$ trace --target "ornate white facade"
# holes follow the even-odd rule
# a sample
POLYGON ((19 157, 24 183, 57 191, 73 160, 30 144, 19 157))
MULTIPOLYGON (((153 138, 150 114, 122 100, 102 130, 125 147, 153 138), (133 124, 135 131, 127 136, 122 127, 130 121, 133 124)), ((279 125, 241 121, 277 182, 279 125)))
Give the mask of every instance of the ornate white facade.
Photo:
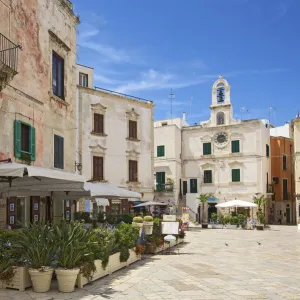
MULTIPOLYGON (((205 213, 212 213, 215 203, 236 199, 251 201, 256 192, 269 196, 267 192, 268 186, 271 182, 270 175, 270 133, 268 121, 255 119, 242 121, 233 119, 233 110, 230 97, 230 85, 221 75, 212 87, 212 99, 210 107, 211 112, 209 120, 190 126, 186 125, 180 128, 180 139, 181 149, 180 154, 181 172, 177 172, 173 177, 175 182, 181 182, 180 193, 186 197, 186 202, 195 220, 200 213, 198 207, 200 202, 195 198, 200 194, 208 193, 213 195, 205 209, 205 213), (180 173, 180 178, 175 177, 180 173)), ((155 127, 155 145, 161 139, 155 127)), ((155 158, 155 171, 159 166, 159 160, 155 158)), ((178 147, 177 143, 172 147, 178 147)))

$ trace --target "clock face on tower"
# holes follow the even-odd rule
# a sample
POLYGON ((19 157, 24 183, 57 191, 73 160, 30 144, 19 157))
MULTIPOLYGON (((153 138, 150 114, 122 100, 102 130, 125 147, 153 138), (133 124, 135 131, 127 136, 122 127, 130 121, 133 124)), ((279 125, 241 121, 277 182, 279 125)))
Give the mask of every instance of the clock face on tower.
POLYGON ((216 146, 220 147, 224 147, 227 144, 228 140, 228 136, 226 132, 218 132, 220 133, 216 133, 214 139, 216 146))

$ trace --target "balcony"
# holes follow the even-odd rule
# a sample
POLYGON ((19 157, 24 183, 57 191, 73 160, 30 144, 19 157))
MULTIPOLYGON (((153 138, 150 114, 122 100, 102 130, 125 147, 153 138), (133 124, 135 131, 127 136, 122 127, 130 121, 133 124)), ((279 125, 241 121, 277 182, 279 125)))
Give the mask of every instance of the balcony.
POLYGON ((159 184, 161 183, 157 184, 156 183, 155 190, 157 192, 173 192, 173 183, 159 184))
POLYGON ((288 192, 283 191, 285 192, 283 192, 283 196, 282 200, 291 200, 290 197, 290 193, 288 192))
POLYGON ((269 193, 273 194, 274 192, 274 188, 273 184, 267 184, 266 187, 266 192, 269 193))
POLYGON ((4 89, 4 88, 13 78, 17 73, 18 58, 18 54, 19 50, 21 47, 17 45, 10 41, 10 40, 0 33, 0 91, 4 89))

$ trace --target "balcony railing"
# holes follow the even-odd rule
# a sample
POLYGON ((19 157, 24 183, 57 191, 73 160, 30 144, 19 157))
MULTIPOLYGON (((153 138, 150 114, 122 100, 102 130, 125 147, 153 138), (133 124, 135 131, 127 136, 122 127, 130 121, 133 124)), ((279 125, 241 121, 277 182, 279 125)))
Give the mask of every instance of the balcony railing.
POLYGON ((15 44, 3 35, 0 32, 0 71, 4 72, 7 67, 14 72, 14 76, 17 72, 18 58, 18 52, 20 48, 20 46, 15 44))
POLYGON ((274 186, 271 184, 267 184, 266 189, 267 193, 274 193, 274 186))
POLYGON ((162 184, 158 183, 160 184, 156 184, 155 191, 160 192, 172 192, 173 190, 173 183, 162 184))

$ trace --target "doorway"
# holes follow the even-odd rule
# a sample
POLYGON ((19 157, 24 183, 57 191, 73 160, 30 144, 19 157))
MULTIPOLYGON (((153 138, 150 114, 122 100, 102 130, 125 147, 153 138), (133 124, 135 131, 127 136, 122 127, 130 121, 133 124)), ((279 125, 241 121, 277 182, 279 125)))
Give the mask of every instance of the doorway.
POLYGON ((196 219, 198 220, 196 220, 199 224, 201 221, 201 207, 199 204, 198 209, 198 215, 196 219))
POLYGON ((216 203, 208 203, 208 222, 210 221, 211 217, 211 216, 213 213, 217 213, 216 203))
POLYGON ((290 208, 286 208, 286 223, 289 224, 291 223, 290 212, 290 208))
POLYGON ((183 181, 183 195, 186 195, 187 193, 187 181, 183 181))

